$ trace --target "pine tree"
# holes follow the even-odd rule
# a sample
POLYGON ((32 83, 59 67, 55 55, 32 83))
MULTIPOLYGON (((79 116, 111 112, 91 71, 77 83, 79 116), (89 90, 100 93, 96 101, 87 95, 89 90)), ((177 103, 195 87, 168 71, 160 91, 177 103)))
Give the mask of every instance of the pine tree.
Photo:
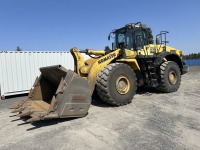
POLYGON ((22 51, 22 49, 18 46, 17 45, 16 51, 22 51))
POLYGON ((111 49, 110 50, 109 46, 105 46, 105 51, 110 51, 111 49))

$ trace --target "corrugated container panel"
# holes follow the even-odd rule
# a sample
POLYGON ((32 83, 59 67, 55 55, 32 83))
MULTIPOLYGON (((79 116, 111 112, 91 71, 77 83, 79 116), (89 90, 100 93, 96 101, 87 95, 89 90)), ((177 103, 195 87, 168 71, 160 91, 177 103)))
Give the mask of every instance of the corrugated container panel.
MULTIPOLYGON (((72 55, 68 52, 44 52, 40 51, 38 52, 26 51, 28 52, 23 51, 23 52, 10 51, 8 52, 0 52, 0 86, 1 96, 3 95, 5 96, 18 94, 23 93, 27 93, 31 87, 34 82, 35 78, 40 75, 39 68, 42 67, 61 64, 62 65, 66 68, 69 69, 74 70, 74 61, 72 55)), ((86 59, 90 58, 84 54, 84 58, 86 59)))

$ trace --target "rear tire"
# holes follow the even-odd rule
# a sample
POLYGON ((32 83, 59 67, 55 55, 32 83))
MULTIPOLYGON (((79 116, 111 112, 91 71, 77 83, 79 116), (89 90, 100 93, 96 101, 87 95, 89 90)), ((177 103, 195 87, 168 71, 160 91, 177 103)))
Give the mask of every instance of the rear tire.
POLYGON ((135 94, 137 88, 136 77, 134 71, 131 67, 126 64, 120 63, 113 63, 108 65, 101 71, 99 72, 97 80, 96 85, 97 92, 101 99, 105 102, 116 106, 125 105, 131 102, 133 97, 135 94))
POLYGON ((160 82, 159 85, 156 89, 160 91, 168 93, 177 91, 180 85, 181 81, 181 74, 179 66, 175 62, 171 61, 166 61, 168 62, 164 62, 160 67, 160 73, 159 78, 160 82))

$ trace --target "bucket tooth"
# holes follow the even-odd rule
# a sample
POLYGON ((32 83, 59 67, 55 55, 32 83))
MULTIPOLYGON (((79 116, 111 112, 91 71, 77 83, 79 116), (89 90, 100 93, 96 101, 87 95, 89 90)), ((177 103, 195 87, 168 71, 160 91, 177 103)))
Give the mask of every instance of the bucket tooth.
POLYGON ((59 118, 59 116, 56 112, 55 114, 49 114, 44 116, 44 120, 47 120, 52 119, 59 118))
POLYGON ((13 106, 10 109, 15 109, 16 110, 16 109, 21 109, 23 107, 23 108, 31 108, 32 106, 31 104, 34 102, 32 101, 32 103, 31 103, 31 101, 24 101, 13 106), (21 108, 20 107, 21 107, 21 108))
POLYGON ((18 101, 13 104, 14 105, 20 105, 25 101, 18 101))
POLYGON ((33 117, 25 121, 28 123, 35 122, 36 121, 40 121, 41 120, 40 117, 33 117))
POLYGON ((10 109, 17 109, 21 106, 16 105, 9 108, 10 109))
POLYGON ((31 115, 31 111, 24 111, 16 115, 19 117, 31 116, 29 115, 31 115))
POLYGON ((16 109, 12 111, 11 112, 11 113, 15 113, 23 111, 25 108, 23 107, 16 109))
POLYGON ((25 101, 17 101, 19 102, 15 102, 10 108, 11 109, 16 109, 20 107, 24 104, 25 101))
POLYGON ((31 106, 31 103, 28 101, 24 103, 23 102, 22 106, 25 107, 31 106))
POLYGON ((26 100, 24 101, 16 102, 12 105, 13 106, 9 108, 12 109, 17 109, 23 106, 30 106, 31 104, 30 105, 31 101, 30 100, 26 100))
POLYGON ((18 115, 16 114, 14 115, 8 116, 10 117, 14 117, 18 115))

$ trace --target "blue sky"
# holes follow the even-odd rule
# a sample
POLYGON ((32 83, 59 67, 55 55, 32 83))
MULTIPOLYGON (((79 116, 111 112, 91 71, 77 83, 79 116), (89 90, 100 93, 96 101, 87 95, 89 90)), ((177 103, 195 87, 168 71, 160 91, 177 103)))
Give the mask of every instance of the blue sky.
POLYGON ((34 50, 61 51, 68 50, 73 47, 76 47, 80 49, 90 48, 97 49, 103 49, 107 45, 111 47, 111 42, 106 39, 111 30, 121 27, 128 23, 132 23, 140 21, 148 26, 152 28, 154 36, 162 30, 168 30, 169 32, 167 39, 171 42, 167 45, 183 50, 186 54, 194 52, 200 52, 199 44, 200 40, 200 0, 169 0, 165 1, 159 0, 125 0, 121 1, 117 0, 0 0, 0 50, 15 50, 17 46, 18 46, 24 50, 34 50))

